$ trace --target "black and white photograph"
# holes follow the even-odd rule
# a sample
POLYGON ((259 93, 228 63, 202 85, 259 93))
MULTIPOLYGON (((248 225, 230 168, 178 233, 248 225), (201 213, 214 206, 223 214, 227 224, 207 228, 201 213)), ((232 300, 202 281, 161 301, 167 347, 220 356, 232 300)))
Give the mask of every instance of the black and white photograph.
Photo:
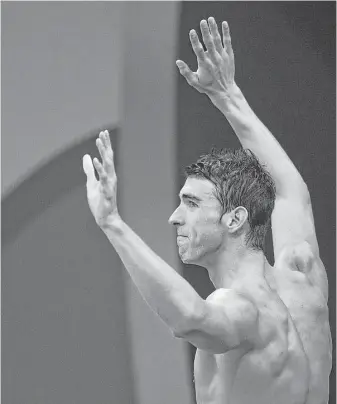
POLYGON ((9 1, 1 1, 1 403, 6 404, 334 404, 336 398, 336 1, 9 1))

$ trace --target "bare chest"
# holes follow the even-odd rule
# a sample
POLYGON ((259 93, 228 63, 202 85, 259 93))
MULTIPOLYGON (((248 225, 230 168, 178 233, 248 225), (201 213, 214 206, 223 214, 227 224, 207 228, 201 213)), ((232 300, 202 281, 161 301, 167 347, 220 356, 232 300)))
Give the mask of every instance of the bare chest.
MULTIPOLYGON (((275 356, 269 351, 275 351, 275 347, 271 347, 260 351, 252 351, 248 353, 241 349, 229 352, 225 354, 210 354, 204 351, 198 350, 195 357, 194 367, 195 385, 198 404, 228 404, 244 404, 250 402, 248 398, 256 397, 254 402, 259 402, 260 404, 269 403, 268 391, 270 391, 275 376, 275 356)), ((279 374, 283 367, 283 360, 277 360, 279 367, 277 374, 279 374)))
POLYGON ((289 395, 295 375, 300 369, 290 363, 286 347, 283 347, 276 340, 263 349, 259 350, 246 351, 242 349, 235 350, 222 354, 212 354, 201 350, 197 350, 194 363, 194 378, 197 404, 246 404, 251 403, 268 404, 272 402, 276 404, 287 403, 292 404, 292 399, 289 395))

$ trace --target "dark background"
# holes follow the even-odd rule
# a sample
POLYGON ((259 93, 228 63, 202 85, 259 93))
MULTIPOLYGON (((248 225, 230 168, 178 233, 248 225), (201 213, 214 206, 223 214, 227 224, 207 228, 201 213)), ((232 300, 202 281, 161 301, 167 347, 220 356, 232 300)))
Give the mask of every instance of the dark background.
MULTIPOLYGON (((279 140, 303 175, 311 192, 321 254, 329 275, 331 328, 335 338, 335 3, 223 2, 124 2, 1 2, 2 49, 1 90, 2 193, 2 290, 2 403, 88 403, 191 404, 194 351, 190 344, 177 340, 149 308, 126 275, 122 263, 104 235, 96 226, 87 204, 81 158, 85 152, 98 157, 95 139, 101 129, 110 128, 114 149, 121 211, 126 222, 168 263, 179 270, 174 230, 166 221, 176 207, 175 196, 183 182, 179 171, 214 146, 240 147, 226 119, 209 103, 208 98, 189 88, 173 62, 180 57, 196 68, 195 58, 189 44, 188 30, 198 27, 201 19, 213 15, 219 20, 229 20, 236 57, 236 79, 254 110, 279 140), (185 346, 189 368, 185 369, 185 346)), ((213 290, 203 268, 181 267, 185 276, 204 298, 213 290)), ((335 401, 334 373, 332 373, 330 404, 335 401)), ((267 241, 267 257, 273 262, 271 237, 267 241)))
MULTIPOLYGON (((333 339, 333 368, 330 379, 330 403, 335 402, 335 248, 336 244, 335 235, 336 211, 335 142, 335 23, 336 7, 335 2, 183 2, 180 22, 178 58, 183 60, 195 71, 197 66, 196 59, 189 42, 189 30, 194 28, 200 33, 199 22, 213 15, 218 23, 224 20, 229 22, 236 65, 236 81, 253 110, 279 141, 304 178, 310 190, 321 257, 326 267, 329 280, 329 298, 330 322, 333 339)), ((196 160, 200 154, 210 151, 211 146, 237 148, 240 144, 227 121, 208 99, 189 86, 179 75, 177 81, 177 121, 178 141, 177 145, 179 190, 183 184, 182 168, 196 160)), ((214 290, 205 269, 195 266, 182 264, 184 276, 204 298, 214 290)), ((274 263, 271 235, 269 231, 266 243, 266 254, 270 264, 274 263)), ((195 348, 191 346, 190 364, 193 369, 195 348)))

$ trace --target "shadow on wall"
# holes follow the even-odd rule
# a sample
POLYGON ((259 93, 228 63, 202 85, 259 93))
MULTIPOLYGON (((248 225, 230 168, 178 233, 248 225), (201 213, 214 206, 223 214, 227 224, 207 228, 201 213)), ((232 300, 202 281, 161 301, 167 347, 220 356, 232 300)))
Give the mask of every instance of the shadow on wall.
MULTIPOLYGON (((86 154, 90 154, 92 158, 99 155, 95 141, 101 129, 98 129, 89 133, 85 140, 56 155, 49 161, 34 172, 12 191, 7 195, 2 198, 2 224, 1 233, 3 246, 11 242, 29 222, 33 220, 35 216, 41 213, 66 194, 72 189, 78 186, 84 186, 86 179, 82 167, 82 157, 86 154)), ((118 128, 106 128, 110 133, 112 148, 117 150, 118 128)))

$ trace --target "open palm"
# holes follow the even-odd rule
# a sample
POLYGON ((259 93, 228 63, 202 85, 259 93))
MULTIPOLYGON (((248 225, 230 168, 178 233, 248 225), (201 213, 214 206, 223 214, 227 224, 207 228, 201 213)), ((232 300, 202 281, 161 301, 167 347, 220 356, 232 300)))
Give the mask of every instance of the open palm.
POLYGON ((212 96, 222 92, 229 91, 234 84, 235 67, 233 50, 231 44, 231 39, 227 22, 222 22, 222 40, 216 23, 213 17, 209 17, 208 23, 204 20, 201 21, 200 26, 204 44, 207 50, 205 51, 194 29, 190 31, 190 39, 193 50, 197 58, 198 68, 197 72, 192 72, 185 62, 178 59, 176 63, 181 73, 189 84, 200 92, 212 96))
POLYGON ((117 201, 117 179, 114 166, 113 155, 108 131, 100 132, 99 137, 96 141, 96 144, 102 159, 103 164, 101 164, 97 158, 93 158, 93 164, 91 158, 88 154, 83 157, 83 168, 87 178, 86 186, 88 203, 91 211, 96 221, 99 226, 104 226, 112 216, 118 216, 117 201), (94 168, 95 167, 99 176, 99 180, 96 179, 94 168))

